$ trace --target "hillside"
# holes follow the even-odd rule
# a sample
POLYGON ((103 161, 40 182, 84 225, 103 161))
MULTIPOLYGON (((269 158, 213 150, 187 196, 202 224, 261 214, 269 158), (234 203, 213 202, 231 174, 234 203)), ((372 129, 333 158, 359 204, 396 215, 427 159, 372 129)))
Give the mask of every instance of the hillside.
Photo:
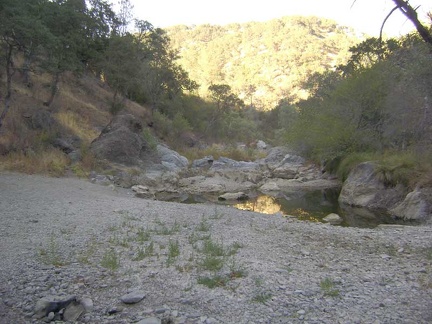
POLYGON ((290 16, 263 22, 254 22, 221 26, 216 25, 176 26, 167 29, 173 48, 179 52, 179 63, 200 86, 199 93, 206 96, 210 84, 227 84, 247 105, 266 110, 274 108, 281 99, 288 97, 296 101, 307 97, 307 92, 302 84, 311 74, 331 69, 346 62, 349 48, 360 41, 349 27, 340 26, 334 21, 317 17, 290 16))

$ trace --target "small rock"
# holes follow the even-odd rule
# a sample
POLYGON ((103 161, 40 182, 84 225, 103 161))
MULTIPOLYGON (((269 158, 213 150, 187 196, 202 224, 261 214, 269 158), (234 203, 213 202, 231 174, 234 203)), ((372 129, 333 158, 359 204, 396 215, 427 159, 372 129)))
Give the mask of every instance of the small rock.
POLYGON ((241 201, 246 200, 249 198, 248 195, 243 192, 238 192, 236 193, 226 193, 222 195, 221 194, 218 198, 219 201, 235 201, 233 200, 241 201))
POLYGON ((139 302, 146 297, 145 293, 141 291, 134 291, 130 293, 122 296, 120 299, 123 303, 128 304, 134 304, 139 302))
POLYGON ((90 298, 82 298, 80 301, 82 306, 83 306, 86 313, 92 312, 94 307, 93 302, 90 298))
POLYGON ((160 324, 162 323, 160 319, 156 317, 150 317, 146 318, 138 322, 137 324, 160 324))
POLYGON ((84 313, 85 309, 83 305, 77 302, 73 302, 67 306, 65 310, 63 315, 63 319, 66 321, 77 321, 78 318, 84 313))
POLYGON ((50 312, 47 316, 46 318, 46 322, 50 322, 54 319, 55 315, 55 314, 54 312, 50 312))
POLYGON ((338 224, 342 222, 343 220, 338 214, 332 213, 323 218, 323 221, 327 222, 331 224, 338 224))
POLYGON ((165 308, 158 308, 160 309, 156 309, 155 312, 157 314, 162 314, 166 312, 168 310, 165 308))

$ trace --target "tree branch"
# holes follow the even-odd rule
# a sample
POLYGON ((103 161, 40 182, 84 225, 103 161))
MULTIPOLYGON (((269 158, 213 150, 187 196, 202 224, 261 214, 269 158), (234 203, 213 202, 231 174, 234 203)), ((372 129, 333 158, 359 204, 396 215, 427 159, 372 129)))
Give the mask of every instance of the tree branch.
POLYGON ((422 25, 418 18, 418 16, 416 10, 410 5, 409 5, 408 1, 402 0, 393 0, 397 6, 402 12, 415 26, 418 32, 425 42, 431 45, 432 47, 432 36, 431 34, 426 27, 422 25))
POLYGON ((386 17, 383 22, 381 26, 380 31, 379 41, 381 42, 382 40, 382 32, 385 24, 388 19, 393 13, 395 11, 399 8, 399 6, 395 6, 397 7, 394 7, 386 17))

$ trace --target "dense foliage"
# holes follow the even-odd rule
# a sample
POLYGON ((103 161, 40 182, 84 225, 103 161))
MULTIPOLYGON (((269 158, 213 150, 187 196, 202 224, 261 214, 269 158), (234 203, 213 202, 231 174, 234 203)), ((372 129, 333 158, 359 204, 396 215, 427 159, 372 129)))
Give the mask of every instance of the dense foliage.
POLYGON ((3 0, 0 4, 0 53, 1 73, 5 75, 5 81, 1 89, 4 94, 4 107, 0 122, 5 118, 11 103, 13 76, 18 72, 25 75, 27 86, 31 86, 31 73, 49 73, 52 77, 51 93, 45 104, 50 106, 56 95, 61 76, 65 72, 81 73, 88 72, 104 80, 113 90, 112 112, 117 112, 122 106, 124 98, 130 98, 145 103, 151 104, 154 110, 163 99, 172 100, 186 90, 194 90, 198 85, 190 80, 187 74, 175 61, 176 53, 170 49, 169 39, 163 30, 154 28, 151 24, 145 21, 135 21, 135 32, 127 32, 130 3, 126 0, 122 0, 120 14, 114 12, 111 4, 104 0, 19 0, 3 0))

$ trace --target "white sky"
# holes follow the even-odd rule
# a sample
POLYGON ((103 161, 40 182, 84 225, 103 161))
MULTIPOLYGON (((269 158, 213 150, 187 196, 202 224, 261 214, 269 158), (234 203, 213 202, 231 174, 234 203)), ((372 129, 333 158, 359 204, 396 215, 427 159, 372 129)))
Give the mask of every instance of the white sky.
MULTIPOLYGON (((167 27, 180 24, 189 25, 196 25, 205 23, 223 25, 236 22, 240 23, 252 21, 264 21, 285 16, 296 15, 314 15, 334 19, 340 24, 353 27, 357 30, 372 36, 378 36, 383 20, 395 5, 392 0, 356 0, 355 4, 352 6, 354 0, 265 0, 259 1, 251 0, 130 0, 134 7, 134 14, 136 18, 147 20, 156 27, 167 27)), ((385 26, 384 33, 391 36, 398 36, 415 28, 411 24, 399 10, 392 14, 385 26)), ((432 0, 410 0, 410 4, 415 8, 420 5, 418 10, 420 21, 429 22, 426 13, 432 10, 432 0)))

